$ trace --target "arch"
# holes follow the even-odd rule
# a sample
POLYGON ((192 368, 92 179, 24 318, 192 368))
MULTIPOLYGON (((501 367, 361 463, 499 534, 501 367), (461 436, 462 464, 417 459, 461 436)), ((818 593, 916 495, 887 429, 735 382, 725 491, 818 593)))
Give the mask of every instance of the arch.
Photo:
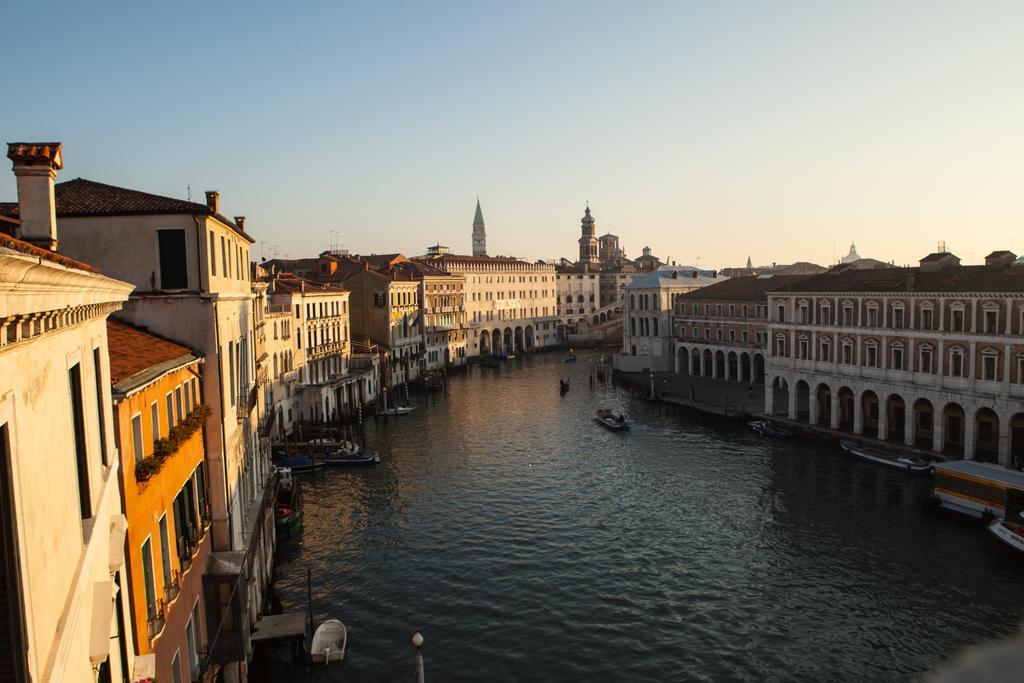
POLYGON ((702 364, 703 376, 712 378, 714 369, 713 367, 714 363, 713 359, 713 355, 710 349, 704 349, 702 360, 702 364))
POLYGON ((814 400, 816 404, 816 409, 817 415, 816 424, 828 427, 832 425, 832 413, 833 405, 831 389, 827 384, 821 383, 816 387, 814 400))
POLYGON ((1010 454, 1009 465, 1015 469, 1020 469, 1024 468, 1024 413, 1017 413, 1011 417, 1008 425, 1010 442, 1010 454))
POLYGON ((513 335, 514 351, 519 352, 523 351, 525 349, 524 336, 524 332, 522 326, 516 326, 513 335))
POLYGON ((803 380, 798 380, 795 385, 796 399, 796 420, 803 422, 810 422, 810 389, 808 383, 803 380))
POLYGON ((689 350, 685 347, 679 347, 677 351, 677 357, 676 370, 678 374, 689 375, 690 355, 689 350))
POLYGON ((483 331, 480 336, 479 345, 479 351, 480 355, 486 355, 490 354, 491 350, 490 339, 490 333, 487 331, 483 331))
POLYGON ((765 381, 765 362, 764 355, 760 353, 755 353, 753 357, 753 379, 755 383, 764 385, 765 381))
POLYGON ((994 463, 998 463, 999 425, 999 417, 991 408, 983 407, 977 411, 974 417, 974 458, 979 461, 994 463))
POLYGON ((912 406, 913 418, 913 433, 912 437, 913 445, 919 448, 931 450, 934 444, 934 428, 935 422, 934 407, 928 399, 918 398, 912 406))
POLYGON ((525 340, 525 348, 528 350, 533 350, 535 341, 534 336, 534 331, 532 325, 527 325, 524 330, 525 340))
POLYGON ((602 312, 599 316, 599 320, 601 324, 607 321, 607 317, 606 313, 602 312))
POLYGON ((879 422, 879 401, 877 395, 872 390, 866 390, 861 395, 861 401, 860 399, 862 425, 861 434, 868 437, 876 439, 881 438, 878 430, 879 422))
POLYGON ((600 316, 596 315, 594 315, 592 322, 593 325, 596 326, 601 322, 600 316))
POLYGON ((690 351, 691 363, 691 374, 699 377, 702 373, 701 370, 701 353, 696 347, 690 351))
POLYGON ((715 354, 715 368, 714 377, 718 379, 726 379, 726 366, 725 355, 722 350, 718 350, 715 354))
POLYGON ((959 404, 950 402, 943 407, 943 435, 942 452, 948 455, 963 456, 965 440, 965 412, 959 404))
POLYGON ((836 392, 836 408, 838 412, 838 426, 840 430, 851 433, 854 431, 855 413, 855 396, 852 390, 848 386, 843 386, 836 392))
POLYGON ((906 404, 903 398, 897 394, 891 394, 886 400, 885 411, 886 409, 886 434, 883 436, 888 440, 903 444, 906 435, 905 431, 906 421, 906 404))
POLYGON ((778 376, 771 381, 771 389, 773 393, 773 414, 788 417, 788 412, 790 388, 785 378, 778 376))
POLYGON ((491 331, 492 337, 492 342, 491 346, 492 350, 492 353, 496 354, 502 351, 502 335, 501 330, 497 328, 491 331))
POLYGON ((506 327, 503 332, 501 348, 506 353, 512 352, 513 348, 513 331, 511 327, 506 327))
POLYGON ((740 356, 739 363, 740 381, 744 383, 750 383, 752 379, 751 370, 751 359, 749 353, 743 352, 740 356))
POLYGON ((728 373, 727 378, 732 381, 740 381, 739 367, 739 363, 737 355, 734 351, 730 351, 727 357, 727 369, 728 373))

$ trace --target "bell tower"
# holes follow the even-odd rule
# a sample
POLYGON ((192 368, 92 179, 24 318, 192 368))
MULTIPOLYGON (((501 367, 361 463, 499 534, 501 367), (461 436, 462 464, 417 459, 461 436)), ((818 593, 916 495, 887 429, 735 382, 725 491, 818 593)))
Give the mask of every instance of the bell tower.
POLYGON ((478 197, 477 201, 472 234, 472 256, 487 256, 486 249, 486 244, 485 225, 482 213, 480 202, 478 197))
POLYGON ((598 241, 595 236, 595 219, 591 216, 591 212, 587 204, 584 216, 581 221, 581 237, 579 240, 579 264, 594 264, 598 263, 598 241))

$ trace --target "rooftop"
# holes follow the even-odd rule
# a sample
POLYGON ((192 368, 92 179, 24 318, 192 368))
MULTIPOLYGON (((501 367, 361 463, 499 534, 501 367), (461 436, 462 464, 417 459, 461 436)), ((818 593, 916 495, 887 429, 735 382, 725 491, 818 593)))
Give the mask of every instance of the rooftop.
POLYGON ((766 293, 806 279, 804 275, 772 275, 733 277, 682 295, 686 299, 740 300, 749 301, 767 301, 766 293))
POLYGON ((108 318, 107 324, 111 382, 117 392, 125 393, 149 383, 169 371, 195 362, 201 359, 191 349, 114 318, 108 318))
POLYGON ((0 249, 6 249, 26 255, 55 263, 70 268, 91 272, 99 272, 93 267, 49 250, 40 248, 0 232, 0 249))
POLYGON ((925 271, 915 267, 898 267, 871 269, 837 268, 818 275, 799 279, 783 286, 773 288, 768 291, 793 292, 876 292, 993 293, 1024 292, 1024 267, 1014 266, 997 267, 981 265, 968 266, 952 266, 938 270, 925 271))

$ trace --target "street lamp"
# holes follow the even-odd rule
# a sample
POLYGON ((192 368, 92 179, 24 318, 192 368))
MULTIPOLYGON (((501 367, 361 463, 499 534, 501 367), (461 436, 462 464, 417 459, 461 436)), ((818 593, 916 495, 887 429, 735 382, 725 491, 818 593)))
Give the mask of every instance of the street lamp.
POLYGON ((422 656, 420 651, 424 641, 423 636, 417 631, 412 637, 412 643, 416 649, 415 670, 415 679, 416 683, 425 683, 424 666, 422 656))

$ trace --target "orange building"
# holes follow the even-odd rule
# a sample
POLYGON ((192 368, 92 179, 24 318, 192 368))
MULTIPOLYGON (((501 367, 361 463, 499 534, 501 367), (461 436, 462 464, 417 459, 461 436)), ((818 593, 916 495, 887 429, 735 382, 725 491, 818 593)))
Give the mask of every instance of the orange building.
POLYGON ((210 553, 209 513, 202 427, 209 410, 201 403, 200 370, 203 359, 189 349, 112 318, 108 325, 110 365, 118 448, 122 459, 121 483, 124 512, 128 522, 127 547, 130 610, 137 651, 132 680, 153 676, 162 681, 197 681, 200 670, 199 653, 205 651, 202 574, 210 553))

